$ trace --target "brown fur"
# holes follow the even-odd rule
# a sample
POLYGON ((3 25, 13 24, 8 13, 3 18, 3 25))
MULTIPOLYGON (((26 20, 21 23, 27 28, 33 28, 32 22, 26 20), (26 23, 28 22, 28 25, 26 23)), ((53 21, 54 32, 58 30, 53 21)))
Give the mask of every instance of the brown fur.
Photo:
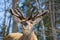
POLYGON ((23 33, 12 33, 8 35, 3 39, 6 40, 37 40, 37 38, 34 32, 33 28, 33 24, 32 24, 28 21, 27 20, 28 25, 25 26, 24 24, 22 29, 23 33))
POLYGON ((24 34, 20 33, 10 33, 12 34, 8 34, 4 39, 5 40, 17 40, 24 34))
POLYGON ((8 35, 3 39, 6 40, 37 40, 37 38, 34 32, 32 32, 31 35, 24 35, 21 33, 12 33, 8 35))

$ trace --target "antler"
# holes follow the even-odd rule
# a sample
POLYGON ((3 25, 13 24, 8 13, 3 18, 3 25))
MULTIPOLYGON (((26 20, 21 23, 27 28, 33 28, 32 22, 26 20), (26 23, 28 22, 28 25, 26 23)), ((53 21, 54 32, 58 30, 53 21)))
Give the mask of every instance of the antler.
POLYGON ((19 16, 21 15, 16 14, 14 10, 12 9, 10 9, 11 14, 19 18, 21 18, 19 16))
MULTIPOLYGON (((16 9, 10 9, 11 14, 15 16, 21 20, 22 22, 30 20, 33 21, 37 18, 38 18, 46 14, 47 12, 48 14, 48 10, 45 10, 44 12, 36 14, 37 15, 31 16, 34 14, 31 13, 29 17, 27 18, 26 19, 23 15, 23 12, 18 8, 16 9)), ((32 9, 32 12, 35 10, 36 9, 32 9)))
POLYGON ((33 16, 30 20, 35 20, 35 19, 40 17, 43 16, 49 12, 50 11, 46 10, 45 11, 37 14, 33 16))
POLYGON ((45 12, 39 13, 33 17, 35 17, 35 18, 43 16, 49 12, 48 10, 43 11, 45 12))
POLYGON ((33 25, 37 24, 38 23, 42 20, 42 16, 43 16, 50 11, 46 10, 45 11, 38 14, 34 17, 32 18, 33 20, 31 21, 33 21, 33 25), (33 19, 33 18, 34 18, 35 19, 33 19))
POLYGON ((31 12, 30 14, 29 12, 29 16, 27 20, 30 20, 33 16, 33 14, 31 14, 35 11, 35 7, 34 7, 31 12))
POLYGON ((20 14, 23 19, 25 18, 23 15, 23 13, 18 7, 17 10, 20 14))
POLYGON ((15 16, 21 20, 25 20, 24 16, 22 14, 23 12, 18 8, 16 9, 10 9, 11 14, 15 16))

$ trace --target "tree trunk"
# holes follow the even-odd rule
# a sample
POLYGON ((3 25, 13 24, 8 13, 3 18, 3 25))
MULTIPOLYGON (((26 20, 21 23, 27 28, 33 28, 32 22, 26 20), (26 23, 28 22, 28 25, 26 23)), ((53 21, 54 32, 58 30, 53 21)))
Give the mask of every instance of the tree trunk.
POLYGON ((57 40, 57 38, 55 26, 55 13, 54 4, 54 0, 53 0, 53 5, 51 0, 49 0, 49 7, 51 20, 51 24, 52 32, 53 40, 57 40))
MULTIPOLYGON (((14 19, 13 17, 13 23, 12 32, 18 32, 18 27, 17 23, 14 19)), ((16 0, 12 0, 12 8, 14 9, 17 7, 16 3, 17 5, 17 1, 16 0)))

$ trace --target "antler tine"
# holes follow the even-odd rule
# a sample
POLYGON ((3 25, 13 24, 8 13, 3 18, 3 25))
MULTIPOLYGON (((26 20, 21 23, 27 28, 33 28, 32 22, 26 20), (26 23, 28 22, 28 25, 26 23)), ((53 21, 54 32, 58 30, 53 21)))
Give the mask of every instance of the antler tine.
POLYGON ((13 9, 10 9, 11 14, 19 18, 19 15, 16 14, 13 9))
POLYGON ((19 15, 19 16, 21 20, 24 19, 20 13, 16 8, 15 10, 16 14, 19 15))
POLYGON ((35 17, 38 17, 43 16, 48 13, 50 12, 47 10, 45 10, 45 11, 40 14, 40 13, 35 17))
POLYGON ((23 19, 25 18, 23 15, 23 13, 18 7, 17 9, 23 19))
POLYGON ((29 15, 28 20, 30 20, 33 16, 32 12, 36 11, 35 10, 35 9, 34 7, 29 15))
MULTIPOLYGON (((27 20, 30 20, 32 17, 32 13, 30 12, 28 14, 27 20)), ((31 10, 27 10, 29 11, 31 10)))
POLYGON ((34 20, 39 17, 43 16, 48 13, 50 12, 47 10, 43 11, 45 12, 39 13, 33 17, 32 16, 32 20, 34 20))
POLYGON ((24 19, 20 16, 22 15, 19 15, 17 10, 16 9, 14 10, 15 9, 10 9, 11 14, 14 16, 15 16, 21 20, 24 19))
POLYGON ((17 11, 19 10, 15 9, 16 14, 20 16, 22 15, 17 11))
POLYGON ((46 10, 40 15, 42 16, 46 14, 46 13, 50 13, 48 12, 50 11, 46 10))

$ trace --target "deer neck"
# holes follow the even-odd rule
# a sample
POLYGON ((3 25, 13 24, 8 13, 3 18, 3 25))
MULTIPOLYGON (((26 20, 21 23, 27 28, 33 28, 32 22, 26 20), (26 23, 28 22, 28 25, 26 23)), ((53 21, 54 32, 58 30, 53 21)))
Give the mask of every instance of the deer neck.
POLYGON ((30 34, 28 35, 24 35, 23 33, 24 38, 22 39, 25 40, 23 39, 30 40, 33 36, 34 35, 35 35, 34 31, 30 34))
POLYGON ((22 35, 26 36, 29 36, 35 33, 34 32, 33 30, 31 33, 26 35, 24 34, 22 35))

